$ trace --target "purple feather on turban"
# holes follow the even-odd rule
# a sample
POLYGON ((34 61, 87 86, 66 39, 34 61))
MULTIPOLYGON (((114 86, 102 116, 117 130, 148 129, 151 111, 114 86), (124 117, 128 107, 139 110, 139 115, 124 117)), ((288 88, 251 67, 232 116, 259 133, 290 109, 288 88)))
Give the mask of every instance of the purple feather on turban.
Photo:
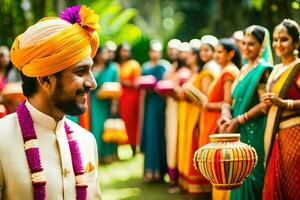
POLYGON ((72 6, 67 8, 63 11, 61 12, 60 17, 62 19, 67 21, 72 24, 76 23, 80 23, 81 21, 80 12, 81 6, 79 5, 74 5, 76 6, 72 6))

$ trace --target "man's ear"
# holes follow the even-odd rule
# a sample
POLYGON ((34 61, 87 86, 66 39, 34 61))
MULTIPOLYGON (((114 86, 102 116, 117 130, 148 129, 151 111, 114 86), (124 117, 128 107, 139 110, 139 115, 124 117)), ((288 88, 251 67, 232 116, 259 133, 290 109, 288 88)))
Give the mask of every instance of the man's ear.
POLYGON ((53 82, 55 82, 54 77, 50 76, 45 76, 43 77, 37 77, 37 81, 41 88, 43 88, 45 90, 50 91, 51 89, 52 88, 53 88, 55 83, 53 82))

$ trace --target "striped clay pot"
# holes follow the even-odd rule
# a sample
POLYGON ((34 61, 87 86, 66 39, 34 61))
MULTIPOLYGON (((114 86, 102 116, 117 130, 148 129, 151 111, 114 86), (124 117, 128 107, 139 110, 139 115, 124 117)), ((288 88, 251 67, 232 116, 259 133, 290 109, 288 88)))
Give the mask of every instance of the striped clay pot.
POLYGON ((249 174, 256 164, 258 159, 257 154, 254 148, 244 143, 240 142, 240 134, 215 134, 210 136, 211 143, 205 145, 197 150, 194 155, 194 166, 211 182, 213 186, 220 190, 228 190, 239 187, 243 181, 249 174))

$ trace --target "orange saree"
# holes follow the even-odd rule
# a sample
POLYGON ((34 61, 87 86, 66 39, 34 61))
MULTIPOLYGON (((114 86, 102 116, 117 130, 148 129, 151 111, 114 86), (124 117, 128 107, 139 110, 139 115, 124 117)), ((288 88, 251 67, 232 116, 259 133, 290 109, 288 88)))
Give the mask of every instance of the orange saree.
MULTIPOLYGON (((208 96, 208 102, 220 102, 224 101, 224 83, 229 80, 233 82, 237 77, 239 73, 239 69, 234 65, 231 64, 222 69, 222 70, 220 74, 210 86, 209 88, 207 98, 208 96)), ((202 110, 200 124, 200 137, 198 141, 199 143, 199 147, 201 147, 206 144, 209 143, 209 135, 217 133, 218 130, 217 121, 220 117, 221 116, 221 112, 210 111, 206 110, 202 110)), ((220 191, 213 188, 213 199, 217 200, 222 200, 229 199, 229 191, 220 191)))
MULTIPOLYGON (((208 102, 220 102, 224 101, 224 83, 229 80, 235 81, 233 80, 238 76, 239 72, 238 68, 233 65, 229 65, 222 69, 222 70, 220 74, 214 81, 210 86, 209 88, 207 98, 208 96, 208 102)), ((212 134, 217 133, 218 126, 217 125, 217 120, 220 118, 221 112, 216 112, 212 111, 202 110, 201 116, 200 129, 200 133, 201 135, 199 139, 199 145, 200 147, 208 143, 209 143, 209 135, 212 134)))
MULTIPOLYGON (((193 157, 194 153, 199 147, 198 140, 199 142, 200 130, 201 107, 197 104, 192 102, 193 103, 188 103, 187 107, 185 133, 185 141, 186 141, 185 145, 186 153, 184 159, 183 175, 185 180, 185 184, 184 188, 190 193, 207 193, 211 191, 211 185, 207 179, 201 174, 201 172, 195 169, 193 163, 193 157)), ((201 91, 202 83, 203 78, 208 77, 213 80, 215 77, 212 72, 207 70, 203 70, 195 76, 192 82, 193 85, 201 91)))

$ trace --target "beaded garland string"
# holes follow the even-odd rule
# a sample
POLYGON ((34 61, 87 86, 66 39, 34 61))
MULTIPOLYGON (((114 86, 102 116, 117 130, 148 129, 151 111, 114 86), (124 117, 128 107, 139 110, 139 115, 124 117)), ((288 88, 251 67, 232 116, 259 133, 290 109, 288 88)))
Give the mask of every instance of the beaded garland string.
MULTIPOLYGON (((18 117, 19 123, 21 130, 24 143, 24 149, 26 154, 28 165, 30 169, 33 188, 33 192, 34 200, 46 200, 46 179, 42 165, 41 161, 40 152, 38 145, 38 143, 33 121, 29 111, 26 106, 24 101, 17 107, 16 112, 18 117)), ((83 176, 84 172, 83 166, 79 149, 76 139, 73 136, 73 132, 67 124, 68 123, 64 123, 65 133, 66 131, 69 146, 72 160, 73 170, 75 174, 76 184, 76 200, 87 200, 87 185, 85 184, 83 176)))

